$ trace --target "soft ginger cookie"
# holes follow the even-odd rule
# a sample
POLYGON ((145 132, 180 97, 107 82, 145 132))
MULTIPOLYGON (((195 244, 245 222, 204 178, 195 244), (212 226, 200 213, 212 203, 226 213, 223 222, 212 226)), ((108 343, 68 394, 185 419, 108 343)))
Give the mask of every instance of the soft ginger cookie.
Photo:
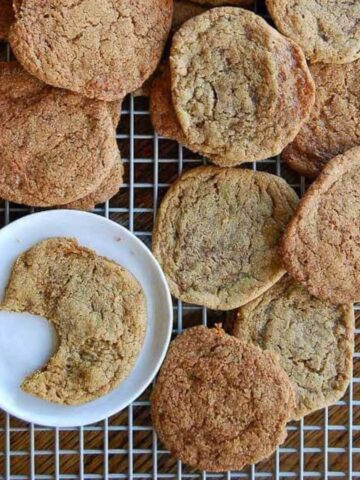
POLYGON ((285 273, 277 249, 278 242, 297 205, 298 198, 293 189, 282 179, 271 174, 240 169, 225 169, 210 166, 195 168, 182 175, 170 188, 160 206, 153 234, 153 251, 164 271, 172 293, 177 298, 189 303, 203 305, 211 309, 229 310, 245 304, 263 293, 285 273))
POLYGON ((173 104, 180 124, 189 143, 206 156, 211 156, 213 162, 221 166, 229 166, 251 161, 261 160, 280 153, 286 145, 294 139, 302 124, 308 117, 314 102, 314 85, 302 51, 297 45, 280 34, 254 13, 238 8, 224 7, 210 10, 187 21, 173 37, 170 59, 173 104))
POLYGON ((175 457, 194 468, 214 472, 229 470, 237 470, 268 457, 286 438, 286 424, 293 412, 294 404, 294 392, 287 375, 280 366, 277 356, 225 334, 220 328, 211 329, 201 326, 188 329, 172 343, 155 385, 152 395, 152 421, 160 440, 175 457))
POLYGON ((42 207, 58 205, 72 202, 93 192, 109 174, 118 150, 114 133, 114 127, 107 103, 88 99, 76 94, 48 86, 28 74, 16 63, 0 63, 0 197, 13 202, 42 207))
POLYGON ((301 201, 294 217, 286 229, 281 243, 280 252, 285 266, 289 273, 299 282, 304 284, 312 294, 321 299, 330 300, 333 304, 360 302, 360 199, 359 195, 360 175, 360 147, 356 147, 331 160, 306 193, 301 201))
POLYGON ((139 88, 155 69, 161 57, 171 25, 173 6, 172 0, 110 0, 87 0, 80 2, 73 0, 49 0, 43 3, 36 0, 23 0, 15 23, 12 27, 9 38, 11 46, 17 58, 28 71, 41 80, 51 85, 71 90, 91 98, 109 101, 123 98, 126 94, 139 88))
POLYGON ((282 154, 283 160, 293 169, 311 178, 316 177, 329 160, 353 147, 360 145, 360 60, 351 63, 342 65, 320 64, 311 65, 310 70, 316 85, 316 102, 309 119, 302 127, 294 141, 286 147, 282 154))
POLYGON ((270 14, 279 30, 302 47, 307 58, 313 63, 319 62, 340 64, 354 61, 360 57, 360 1, 326 0, 266 0, 266 4, 270 14))
POLYGON ((14 22, 14 11, 12 5, 12 0, 0 0, 0 40, 7 40, 11 24, 14 22))
POLYGON ((1 310, 30 313, 43 316, 52 322, 59 336, 59 348, 42 370, 34 372, 24 380, 22 387, 26 392, 52 402, 70 405, 81 404, 95 399, 113 390, 132 370, 142 345, 146 329, 146 300, 140 285, 130 273, 113 262, 78 244, 75 240, 63 238, 54 238, 41 242, 20 256, 14 265, 1 310))
POLYGON ((289 276, 286 276, 260 297, 237 310, 233 319, 233 334, 241 340, 253 343, 261 348, 278 354, 281 365, 289 376, 294 385, 296 396, 296 407, 293 419, 299 419, 314 411, 333 404, 344 395, 352 376, 352 358, 354 347, 354 318, 352 305, 334 305, 327 301, 320 300, 311 295, 303 286, 294 282, 289 276))

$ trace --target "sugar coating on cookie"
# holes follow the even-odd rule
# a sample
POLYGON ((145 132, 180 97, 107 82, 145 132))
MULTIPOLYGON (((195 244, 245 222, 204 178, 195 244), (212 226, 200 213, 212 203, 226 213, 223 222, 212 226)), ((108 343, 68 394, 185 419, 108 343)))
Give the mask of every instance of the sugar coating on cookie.
POLYGON ((334 304, 360 302, 360 240, 359 236, 360 228, 360 199, 359 195, 360 175, 360 147, 356 147, 331 160, 306 193, 299 205, 297 212, 286 229, 280 247, 280 252, 285 266, 289 273, 299 282, 303 283, 311 293, 319 298, 329 300, 334 304))
POLYGON ((316 85, 316 101, 309 119, 303 126, 293 142, 285 148, 282 154, 283 160, 292 168, 300 173, 312 178, 317 176, 330 159, 356 146, 360 146, 360 60, 350 63, 341 65, 327 64, 315 64, 311 66, 310 70, 316 85))
POLYGON ((302 51, 294 42, 285 38, 254 13, 238 8, 224 7, 210 10, 186 22, 173 37, 170 59, 173 104, 180 124, 187 140, 206 156, 211 155, 215 164, 222 166, 229 166, 251 161, 261 160, 280 153, 286 145, 294 139, 302 124, 308 117, 314 102, 314 85, 302 51))
POLYGON ((7 40, 11 24, 14 22, 14 13, 12 5, 12 0, 0 0, 0 40, 7 40))
POLYGON ((293 189, 281 178, 266 173, 239 169, 225 169, 210 166, 192 169, 183 175, 170 188, 160 206, 153 233, 153 252, 165 272, 172 294, 177 298, 190 303, 206 306, 213 309, 228 310, 241 306, 263 293, 285 273, 277 249, 278 243, 285 228, 294 213, 298 199, 293 189))
POLYGON ((31 76, 16 62, 0 63, 0 197, 13 202, 34 206, 45 207, 68 203, 84 197, 98 188, 112 167, 118 150, 114 133, 114 128, 108 104, 99 101, 87 99, 79 95, 51 87, 31 76))
POLYGON ((230 470, 239 470, 247 465, 258 462, 271 454, 286 438, 286 423, 291 416, 294 406, 294 392, 288 377, 281 367, 277 357, 269 352, 264 352, 256 346, 248 344, 226 334, 220 329, 210 329, 202 326, 188 329, 172 343, 155 385, 152 395, 152 418, 155 429, 161 441, 174 456, 194 468, 215 472, 230 470))
POLYGON ((320 300, 313 296, 301 285, 293 281, 289 276, 285 276, 262 296, 237 310, 234 314, 232 333, 241 340, 253 343, 261 348, 278 354, 282 366, 294 384, 296 396, 296 406, 293 418, 297 419, 336 402, 344 395, 352 376, 352 358, 354 347, 354 318, 352 305, 334 305, 327 301, 320 300))
POLYGON ((126 94, 139 88, 155 69, 161 57, 171 25, 173 6, 172 0, 104 0, 100 2, 96 0, 88 0, 80 2, 73 0, 49 0, 43 3, 36 0, 22 0, 16 21, 11 30, 9 38, 13 51, 18 59, 28 71, 48 84, 77 92, 91 98, 96 98, 108 101, 123 98, 126 94))
POLYGON ((49 401, 69 405, 81 404, 95 399, 113 390, 132 370, 144 340, 146 328, 146 301, 141 286, 131 274, 120 266, 88 249, 80 246, 75 240, 63 238, 54 238, 41 242, 20 256, 14 266, 1 308, 8 311, 25 312, 46 317, 54 325, 59 337, 59 348, 42 370, 34 372, 25 379, 22 385, 23 391, 49 401))
POLYGON ((278 29, 285 35, 292 39, 301 46, 310 62, 314 63, 319 62, 343 64, 360 58, 360 2, 356 1, 331 0, 327 1, 311 0, 266 0, 267 7, 278 29))

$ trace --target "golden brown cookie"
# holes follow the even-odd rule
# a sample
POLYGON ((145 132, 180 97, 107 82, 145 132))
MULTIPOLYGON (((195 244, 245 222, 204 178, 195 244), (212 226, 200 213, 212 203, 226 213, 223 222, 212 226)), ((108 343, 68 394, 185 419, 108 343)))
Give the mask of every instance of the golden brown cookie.
POLYGON ((26 392, 52 402, 70 405, 81 404, 95 399, 113 390, 132 370, 144 340, 146 328, 146 301, 143 291, 134 277, 120 266, 88 249, 80 246, 75 240, 63 238, 54 238, 41 242, 20 256, 14 266, 1 309, 18 312, 27 312, 45 317, 52 322, 59 336, 59 348, 42 370, 33 373, 24 380, 22 387, 26 392))
POLYGON ((48 86, 27 74, 16 62, 0 64, 0 197, 13 202, 26 204, 32 206, 53 206, 72 202, 93 192, 109 174, 118 150, 114 133, 114 128, 107 103, 88 99, 76 94, 48 86))
POLYGON ((278 33, 260 17, 251 12, 238 8, 225 7, 210 10, 186 22, 173 37, 170 60, 173 104, 180 124, 189 143, 206 156, 211 155, 214 163, 221 166, 229 166, 251 161, 261 160, 280 153, 286 145, 292 141, 309 115, 314 102, 314 85, 303 54, 298 46, 278 33))
POLYGON ((201 326, 188 329, 172 343, 155 385, 152 397, 152 418, 155 429, 162 443, 177 458, 194 468, 214 472, 229 470, 237 470, 268 457, 286 438, 286 423, 293 413, 294 401, 294 394, 292 386, 287 376, 280 366, 277 356, 228 335, 218 328, 211 329, 201 326))
POLYGON ((177 298, 189 303, 202 305, 219 310, 229 310, 245 304, 260 295, 281 278, 284 272, 277 249, 278 242, 296 207, 297 195, 283 179, 267 173, 241 169, 224 169, 210 166, 192 169, 183 175, 170 188, 160 206, 153 234, 153 252, 165 272, 172 294, 177 298))
POLYGON ((253 343, 264 350, 274 352, 279 355, 281 365, 293 383, 296 395, 296 407, 293 419, 299 419, 314 411, 333 404, 344 395, 352 376, 352 359, 354 347, 354 318, 352 305, 334 305, 327 301, 320 300, 311 295, 305 288, 292 280, 289 276, 285 276, 262 296, 237 310, 234 314, 233 323, 233 334, 241 340, 253 343))
POLYGON ((282 154, 283 160, 292 168, 298 172, 311 178, 316 177, 329 160, 355 146, 360 145, 360 60, 343 65, 317 64, 311 66, 310 70, 316 85, 316 102, 309 119, 302 127, 294 142, 287 146, 282 154))
POLYGON ((359 195, 360 175, 360 147, 356 147, 331 160, 306 193, 299 205, 297 212, 285 231, 281 244, 280 252, 285 266, 289 273, 299 282, 304 284, 314 296, 326 300, 330 300, 333 304, 360 302, 360 199, 359 195))
POLYGON ((155 69, 161 57, 171 25, 173 5, 171 0, 124 0, 120 2, 116 0, 78 2, 74 0, 49 0, 43 3, 36 0, 23 0, 16 21, 11 30, 9 38, 13 51, 18 59, 28 71, 41 80, 51 85, 71 90, 91 98, 96 98, 109 101, 123 98, 126 94, 139 88, 155 69))
POLYGON ((7 40, 11 24, 14 22, 14 11, 12 5, 12 0, 0 0, 0 40, 7 40))
POLYGON ((338 63, 337 64, 352 62, 360 57, 360 3, 357 1, 329 0, 266 0, 267 7, 278 29, 301 46, 310 62, 338 63))

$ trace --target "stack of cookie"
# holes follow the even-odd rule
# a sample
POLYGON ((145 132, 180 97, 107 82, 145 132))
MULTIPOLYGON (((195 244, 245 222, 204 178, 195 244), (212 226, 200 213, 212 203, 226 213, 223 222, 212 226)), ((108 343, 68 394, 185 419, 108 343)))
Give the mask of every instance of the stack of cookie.
POLYGON ((0 63, 0 102, 2 106, 0 114, 0 198, 36 207, 54 207, 88 209, 111 198, 121 186, 123 169, 115 133, 120 116, 121 101, 126 94, 140 87, 154 71, 160 59, 171 25, 173 5, 171 0, 148 0, 117 2, 69 2, 27 0, 19 1, 3 0, 0 5, 0 39, 7 39, 19 63, 0 63))

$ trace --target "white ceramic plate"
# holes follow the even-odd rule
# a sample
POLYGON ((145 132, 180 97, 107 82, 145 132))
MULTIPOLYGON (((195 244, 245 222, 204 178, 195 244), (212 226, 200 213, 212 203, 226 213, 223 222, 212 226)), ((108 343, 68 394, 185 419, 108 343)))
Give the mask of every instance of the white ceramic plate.
POLYGON ((0 299, 2 299, 13 264, 19 255, 43 239, 62 236, 76 238, 81 245, 88 247, 116 262, 130 271, 141 284, 147 297, 148 320, 147 333, 143 348, 135 366, 128 378, 109 394, 95 401, 76 407, 53 404, 28 395, 20 389, 20 385, 25 376, 43 365, 55 349, 57 340, 53 327, 44 319, 26 314, 14 314, 0 311, 0 407, 15 416, 27 421, 42 425, 63 427, 78 426, 96 422, 108 417, 125 408, 141 394, 151 382, 159 369, 166 353, 170 341, 172 326, 172 306, 170 293, 164 276, 157 262, 145 245, 127 230, 114 222, 93 214, 75 211, 56 210, 33 214, 14 222, 0 230, 0 299))

